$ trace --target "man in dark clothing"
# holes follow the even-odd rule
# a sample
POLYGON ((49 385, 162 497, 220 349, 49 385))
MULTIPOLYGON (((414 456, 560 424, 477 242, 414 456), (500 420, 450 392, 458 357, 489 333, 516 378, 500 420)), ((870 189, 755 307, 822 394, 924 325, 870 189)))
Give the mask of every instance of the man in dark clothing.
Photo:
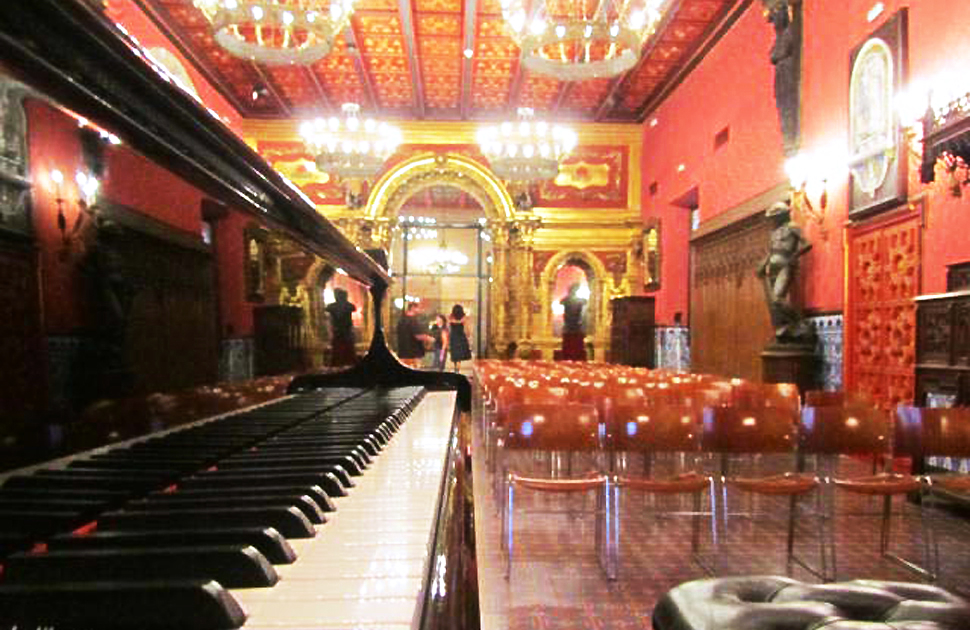
POLYGON ((417 318, 419 311, 419 304, 415 302, 407 302, 404 313, 398 322, 396 330, 397 336, 397 346, 398 356, 404 364, 415 368, 420 367, 421 358, 425 355, 425 345, 433 342, 432 337, 426 333, 417 318))
POLYGON ((346 290, 341 288, 335 288, 334 293, 335 301, 326 306, 326 311, 330 314, 332 334, 332 348, 331 365, 337 366, 353 365, 356 361, 356 355, 354 341, 352 315, 356 310, 356 306, 348 300, 348 294, 346 290))

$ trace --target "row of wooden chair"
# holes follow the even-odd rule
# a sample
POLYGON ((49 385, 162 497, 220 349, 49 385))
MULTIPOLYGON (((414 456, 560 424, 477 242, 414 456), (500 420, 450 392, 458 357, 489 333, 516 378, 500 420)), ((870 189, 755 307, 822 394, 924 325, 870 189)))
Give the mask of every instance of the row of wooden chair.
POLYGON ((718 527, 725 529, 729 518, 727 490, 790 499, 786 558, 790 566, 797 563, 825 578, 835 578, 836 558, 831 524, 835 512, 830 489, 883 498, 880 552, 887 557, 894 557, 930 580, 937 576, 939 563, 931 531, 924 537, 922 564, 903 560, 889 553, 891 499, 944 484, 963 489, 969 482, 965 478, 913 476, 886 472, 846 480, 836 475, 837 455, 865 455, 876 461, 893 451, 916 457, 937 454, 970 457, 970 410, 899 409, 895 424, 882 410, 860 405, 806 407, 799 413, 784 407, 737 408, 658 405, 627 405, 614 408, 610 423, 603 422, 595 405, 567 402, 511 405, 499 442, 504 498, 505 541, 511 566, 513 543, 513 499, 517 489, 551 493, 598 492, 598 549, 608 576, 615 577, 618 548, 617 499, 622 491, 694 496, 692 548, 698 561, 698 517, 709 516, 713 540, 716 544, 718 527), (592 469, 586 475, 538 476, 521 472, 511 464, 510 454, 520 451, 565 453, 570 462, 574 453, 591 454, 592 469), (819 562, 815 568, 794 554, 798 502, 822 488, 814 513, 819 529, 819 562), (754 475, 737 465, 735 455, 788 455, 789 465, 768 474, 754 475), (666 476, 653 475, 650 464, 657 455, 681 453, 702 467, 688 467, 666 476), (632 474, 628 467, 615 465, 617 455, 636 452, 644 455, 644 474, 632 474), (710 496, 708 510, 699 509, 702 494, 710 496), (814 470, 807 464, 817 459, 814 470))

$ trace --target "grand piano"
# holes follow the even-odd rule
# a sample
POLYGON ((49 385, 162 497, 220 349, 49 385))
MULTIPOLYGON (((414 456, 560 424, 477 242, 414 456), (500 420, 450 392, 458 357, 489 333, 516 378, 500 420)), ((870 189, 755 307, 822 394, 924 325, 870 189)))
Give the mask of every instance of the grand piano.
POLYGON ((355 367, 343 372, 295 377, 282 399, 0 474, 0 629, 174 628, 208 630, 239 628, 477 628, 478 612, 467 435, 462 420, 472 401, 469 381, 458 374, 417 372, 402 365, 387 348, 379 314, 390 279, 380 255, 361 252, 239 138, 213 119, 199 102, 147 70, 137 45, 86 0, 35 0, 0 3, 0 68, 58 103, 123 137, 127 143, 219 201, 249 210, 371 288, 376 324, 368 353, 355 367))

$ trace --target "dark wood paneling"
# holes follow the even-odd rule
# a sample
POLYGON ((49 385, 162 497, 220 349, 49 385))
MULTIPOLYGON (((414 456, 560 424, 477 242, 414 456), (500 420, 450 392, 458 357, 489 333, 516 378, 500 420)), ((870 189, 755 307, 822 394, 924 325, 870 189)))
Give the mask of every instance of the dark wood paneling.
POLYGON ((0 411, 0 434, 32 418, 40 411, 45 392, 44 372, 41 337, 41 314, 39 301, 36 252, 30 247, 0 239, 0 411))
POLYGON ((692 344, 692 367, 694 371, 760 381, 762 374, 760 353, 774 337, 765 301, 762 282, 755 276, 755 270, 766 254, 770 228, 762 212, 691 243, 691 296, 690 317, 692 344))
POLYGON ((644 296, 631 296, 611 300, 612 318, 610 354, 612 363, 653 368, 655 367, 654 346, 655 303, 654 297, 644 296))
POLYGON ((215 382, 218 376, 219 334, 217 327, 216 294, 212 261, 208 253, 180 247, 131 230, 125 233, 122 252, 126 275, 134 291, 125 346, 126 362, 133 373, 135 394, 177 390, 196 385, 215 382))

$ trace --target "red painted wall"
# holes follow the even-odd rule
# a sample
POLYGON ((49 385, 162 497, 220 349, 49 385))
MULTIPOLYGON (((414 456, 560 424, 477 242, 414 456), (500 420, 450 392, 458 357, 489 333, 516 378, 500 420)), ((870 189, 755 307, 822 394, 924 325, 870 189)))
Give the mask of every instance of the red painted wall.
POLYGON ((230 128, 240 134, 241 117, 238 111, 214 88, 158 29, 155 25, 137 6, 133 0, 109 0, 107 13, 111 20, 121 25, 145 48, 163 47, 178 58, 187 71, 198 94, 205 106, 216 112, 230 128))
POLYGON ((81 254, 76 242, 65 248, 57 225, 58 195, 62 198, 62 207, 68 230, 74 227, 79 215, 74 177, 76 171, 82 168, 81 151, 76 121, 45 103, 28 98, 25 104, 28 121, 28 137, 30 177, 35 184, 32 189, 32 220, 38 244, 42 299, 45 329, 48 334, 69 334, 82 324, 85 306, 81 289, 81 274, 77 263, 81 254), (64 180, 59 193, 50 175, 55 170, 61 171, 64 180))
MULTIPOLYGON (((58 191, 51 178, 52 171, 59 170, 63 176, 60 194, 68 231, 72 230, 80 214, 75 173, 88 170, 83 163, 77 120, 46 103, 31 99, 26 102, 31 179, 35 182, 32 199, 33 219, 40 255, 40 269, 46 334, 72 334, 85 325, 87 318, 82 276, 79 264, 83 256, 83 229, 65 246, 57 225, 58 191)), ((124 145, 105 145, 105 169, 101 180, 100 197, 197 238, 201 238, 201 206, 205 194, 124 145)), ((231 325, 234 337, 252 335, 252 306, 245 301, 243 277, 243 226, 253 219, 248 215, 232 209, 227 218, 220 222, 216 258, 220 289, 220 308, 224 325, 231 325)))
POLYGON ((216 228, 216 262, 218 274, 220 314, 223 337, 244 337, 253 335, 253 304, 246 301, 244 228, 252 221, 252 217, 242 212, 230 210, 226 217, 218 221, 216 228))
MULTIPOLYGON (((732 29, 644 125, 643 200, 644 217, 659 216, 663 221, 662 289, 657 293, 658 323, 669 323, 675 311, 688 312, 688 245, 683 210, 673 202, 696 186, 702 222, 707 220, 786 180, 773 92, 773 69, 767 57, 775 35, 762 16, 760 3, 753 3, 732 29), (714 135, 729 126, 730 140, 719 149, 714 149, 714 135), (658 194, 650 196, 650 182, 657 182, 658 194)), ((909 73, 913 83, 930 84, 934 77, 961 72, 958 51, 965 47, 970 3, 954 3, 947 0, 885 1, 885 10, 872 24, 866 19, 873 0, 848 0, 838 3, 804 2, 804 40, 802 74, 802 151, 813 152, 847 147, 849 58, 852 50, 901 7, 909 5, 909 73)), ((803 260, 803 302, 809 309, 842 310, 844 271, 842 228, 847 218, 847 173, 827 181, 828 203, 824 225, 808 225, 805 231, 815 248, 803 260)), ((910 196, 926 192, 927 222, 924 234, 923 293, 942 291, 945 285, 945 264, 970 259, 970 243, 963 237, 970 229, 970 199, 948 197, 942 183, 920 186, 913 172, 910 196)))

